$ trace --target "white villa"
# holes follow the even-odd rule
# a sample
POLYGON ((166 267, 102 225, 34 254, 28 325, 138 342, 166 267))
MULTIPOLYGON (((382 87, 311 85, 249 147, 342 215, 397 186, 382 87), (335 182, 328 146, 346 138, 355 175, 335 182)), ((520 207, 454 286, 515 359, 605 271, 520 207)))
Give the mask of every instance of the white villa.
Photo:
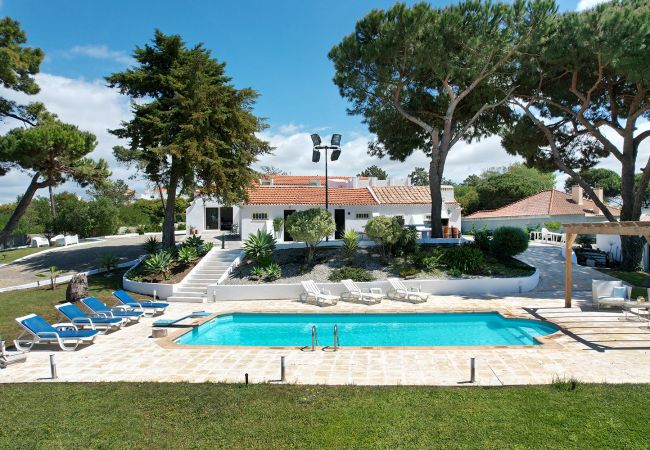
MULTIPOLYGON (((311 208, 325 206, 325 178, 321 176, 275 176, 258 180, 258 185, 250 189, 248 202, 237 206, 225 206, 216 199, 198 196, 185 211, 187 228, 193 227, 200 232, 207 230, 238 230, 243 238, 261 229, 273 233, 273 218, 285 219, 294 212, 311 208)), ((428 186, 412 186, 409 178, 381 180, 371 177, 330 176, 328 180, 329 208, 336 222, 336 232, 329 238, 340 239, 345 230, 352 229, 362 232, 369 218, 381 215, 400 217, 405 225, 416 227, 426 236, 430 223, 431 199, 428 186)), ((461 206, 455 201, 453 186, 442 186, 443 204, 442 211, 443 225, 461 230, 461 206)), ((291 241, 292 237, 283 231, 277 237, 279 241, 291 241)))

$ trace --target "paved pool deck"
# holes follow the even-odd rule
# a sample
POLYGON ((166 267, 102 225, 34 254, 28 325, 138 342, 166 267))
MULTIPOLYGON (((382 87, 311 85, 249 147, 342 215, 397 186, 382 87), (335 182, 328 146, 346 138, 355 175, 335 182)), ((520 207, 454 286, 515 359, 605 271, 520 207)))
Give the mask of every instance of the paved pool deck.
MULTIPOLYGON (((197 347, 190 349, 166 345, 163 340, 150 337, 154 318, 145 318, 139 323, 113 333, 99 336, 93 344, 71 353, 40 348, 29 353, 27 361, 0 371, 0 382, 27 382, 50 381, 49 355, 55 352, 59 382, 135 381, 242 382, 247 372, 252 383, 278 382, 280 375, 280 356, 286 356, 286 382, 312 384, 400 385, 436 385, 469 386, 470 357, 476 358, 476 385, 512 385, 549 383, 558 378, 574 378, 583 382, 650 383, 650 329, 647 321, 637 317, 627 321, 620 310, 594 310, 591 306, 590 279, 608 277, 590 268, 574 268, 574 303, 571 309, 564 308, 564 273, 558 247, 532 245, 522 258, 541 268, 540 284, 536 290, 522 295, 503 297, 432 296, 427 303, 416 305, 388 300, 373 306, 342 302, 335 306, 323 308, 290 300, 260 301, 238 301, 202 304, 172 304, 163 318, 175 318, 195 310, 207 310, 215 313, 284 311, 289 312, 402 312, 496 311, 509 316, 546 319, 560 326, 562 331, 554 335, 550 343, 532 348, 481 348, 443 347, 423 349, 341 349, 335 352, 322 351, 308 352, 295 349, 197 347)), ((311 336, 305 336, 305 345, 309 344, 311 336)))
MULTIPOLYGON (((341 349, 336 352, 308 352, 297 349, 166 348, 161 340, 150 337, 153 319, 145 318, 139 323, 113 333, 99 336, 94 344, 73 352, 55 351, 59 381, 79 382, 126 381, 243 382, 247 372, 251 383, 278 382, 280 375, 280 356, 286 356, 286 379, 288 383, 382 385, 469 385, 469 360, 476 357, 476 385, 509 385, 550 383, 556 378, 575 378, 584 382, 650 382, 650 330, 645 320, 625 320, 621 311, 591 310, 585 298, 580 298, 572 309, 564 309, 561 300, 539 295, 532 297, 510 297, 499 299, 471 299, 459 297, 433 297, 425 304, 414 305, 400 302, 386 301, 379 305, 369 306, 341 302, 333 307, 322 308, 293 301, 253 301, 198 305, 174 304, 162 318, 172 318, 197 309, 206 309, 214 312, 237 311, 247 312, 262 311, 330 312, 405 311, 428 312, 453 311, 496 311, 513 316, 545 318, 561 326, 563 330, 552 339, 552 343, 532 348, 503 348, 367 349, 341 349)), ((25 382, 48 381, 50 376, 49 361, 50 350, 34 350, 29 353, 27 362, 0 371, 0 382, 25 382)), ((309 344, 309 336, 305 336, 305 344, 309 344)))

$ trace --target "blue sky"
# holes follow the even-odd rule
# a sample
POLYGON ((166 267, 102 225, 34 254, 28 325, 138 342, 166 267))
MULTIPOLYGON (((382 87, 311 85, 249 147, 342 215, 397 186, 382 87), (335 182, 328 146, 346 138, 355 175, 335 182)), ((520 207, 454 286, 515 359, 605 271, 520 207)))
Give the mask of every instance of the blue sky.
MULTIPOLYGON (((393 1, 254 1, 139 1, 113 0, 109 2, 73 0, 4 0, 0 13, 18 20, 27 34, 29 45, 42 48, 46 54, 39 81, 43 91, 39 99, 62 118, 96 133, 100 142, 95 155, 111 159, 110 150, 116 141, 104 131, 129 117, 127 100, 104 87, 103 76, 122 70, 130 63, 130 54, 136 45, 143 45, 152 37, 154 29, 180 34, 189 44, 204 43, 219 60, 227 63, 227 73, 238 87, 251 86, 261 94, 255 112, 267 118, 271 127, 265 135, 277 148, 275 156, 266 158, 263 163, 277 165, 292 173, 317 173, 320 169, 309 165, 307 133, 317 130, 323 133, 341 132, 350 157, 333 169, 342 174, 352 174, 369 163, 378 163, 396 175, 405 175, 416 165, 422 166, 427 160, 420 155, 401 165, 388 161, 373 161, 365 155, 368 133, 360 118, 347 115, 345 102, 332 82, 333 68, 326 54, 345 35, 353 31, 355 23, 372 9, 390 7, 393 1)), ((477 163, 469 167, 459 166, 451 159, 450 178, 462 180, 466 174, 510 161, 503 151, 494 140, 478 144, 485 157, 471 158, 477 163), (500 152, 499 158, 489 153, 500 152)), ((0 201, 14 198, 24 181, 17 173, 0 190, 0 201)), ((561 9, 576 9, 578 1, 560 1, 561 9)), ((115 177, 126 178, 127 169, 114 167, 115 177)), ((138 189, 145 189, 142 180, 133 180, 138 189)), ((598 0, 582 0, 585 6, 598 0)), ((438 7, 449 2, 431 2, 438 7)))

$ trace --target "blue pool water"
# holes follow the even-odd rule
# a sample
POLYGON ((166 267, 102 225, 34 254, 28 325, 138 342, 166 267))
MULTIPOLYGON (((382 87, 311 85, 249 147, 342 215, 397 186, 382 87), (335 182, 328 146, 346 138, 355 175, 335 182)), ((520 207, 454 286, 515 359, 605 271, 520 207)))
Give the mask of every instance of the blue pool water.
POLYGON ((316 325, 319 346, 333 345, 334 324, 338 326, 339 346, 485 346, 508 345, 540 345, 533 337, 547 335, 557 331, 557 327, 540 321, 524 319, 507 319, 494 312, 482 313, 420 313, 398 314, 284 314, 238 313, 219 316, 213 320, 198 327, 181 336, 176 342, 180 344, 199 345, 248 346, 283 346, 298 347, 311 345, 311 327, 316 325))

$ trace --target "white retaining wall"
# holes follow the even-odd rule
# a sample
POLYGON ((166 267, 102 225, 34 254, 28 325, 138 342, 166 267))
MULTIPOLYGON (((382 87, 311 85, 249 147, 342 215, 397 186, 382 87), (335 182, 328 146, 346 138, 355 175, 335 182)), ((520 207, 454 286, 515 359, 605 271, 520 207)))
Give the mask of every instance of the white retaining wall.
MULTIPOLYGON (((422 291, 437 295, 484 296, 501 296, 511 294, 517 294, 529 291, 535 288, 539 281, 539 273, 537 269, 533 274, 527 277, 501 278, 482 278, 434 280, 417 279, 403 281, 407 287, 419 287, 422 291)), ((223 285, 213 284, 208 286, 208 302, 236 300, 296 300, 303 291, 301 284, 269 284, 245 285, 223 285)), ((361 288, 381 288, 384 293, 390 289, 389 281, 357 282, 361 288)), ((322 289, 330 290, 333 294, 338 295, 343 293, 344 289, 341 283, 316 283, 322 289)))

